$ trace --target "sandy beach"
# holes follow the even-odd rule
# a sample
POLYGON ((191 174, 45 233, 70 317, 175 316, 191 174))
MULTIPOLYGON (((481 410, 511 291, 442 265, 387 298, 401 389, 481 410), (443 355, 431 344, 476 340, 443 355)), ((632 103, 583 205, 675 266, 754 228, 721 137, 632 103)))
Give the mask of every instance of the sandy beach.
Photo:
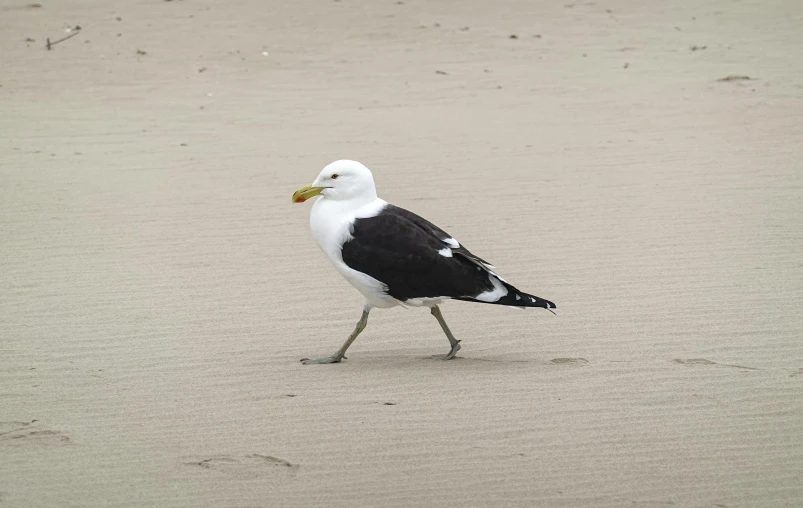
POLYGON ((657 2, 438 1, 74 0, 0 0, 0 458, 0 507, 570 507, 803 507, 803 5, 793 1, 728 0, 657 2), (334 352, 360 316, 362 297, 332 267, 310 237, 308 204, 292 205, 289 197, 334 159, 357 159, 373 170, 380 196, 436 222, 521 289, 556 302, 558 315, 450 301, 442 309, 463 350, 449 363, 428 359, 449 349, 437 322, 423 309, 377 310, 341 364, 305 366, 298 359, 334 352))

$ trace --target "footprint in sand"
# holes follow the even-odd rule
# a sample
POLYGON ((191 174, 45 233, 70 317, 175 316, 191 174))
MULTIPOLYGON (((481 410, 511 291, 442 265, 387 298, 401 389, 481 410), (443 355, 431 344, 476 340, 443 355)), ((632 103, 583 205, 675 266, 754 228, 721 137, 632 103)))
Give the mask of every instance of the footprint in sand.
POLYGON ((29 422, 15 421, 0 421, 0 436, 13 432, 24 429, 37 421, 35 420, 29 422))
POLYGON ((586 359, 582 358, 556 358, 551 360, 551 363, 559 365, 566 364, 586 364, 590 362, 586 359))
POLYGON ((686 365, 716 365, 716 363, 712 361, 705 359, 700 358, 692 359, 676 359, 678 358, 672 360, 673 363, 681 364, 686 365))
POLYGON ((0 445, 11 445, 30 444, 44 446, 65 445, 71 442, 69 437, 57 431, 45 429, 39 429, 35 427, 36 419, 30 422, 6 421, 0 422, 0 445))
POLYGON ((677 364, 694 366, 697 365, 713 366, 716 365, 720 366, 733 368, 738 369, 743 371, 748 370, 761 370, 753 367, 729 364, 722 364, 705 359, 701 358, 683 359, 676 358, 671 361, 677 364))
POLYGON ((190 457, 188 461, 184 462, 184 465, 217 471, 241 478, 257 478, 267 475, 279 473, 283 471, 294 475, 300 466, 276 457, 258 454, 251 454, 243 456, 220 455, 201 457, 190 457))

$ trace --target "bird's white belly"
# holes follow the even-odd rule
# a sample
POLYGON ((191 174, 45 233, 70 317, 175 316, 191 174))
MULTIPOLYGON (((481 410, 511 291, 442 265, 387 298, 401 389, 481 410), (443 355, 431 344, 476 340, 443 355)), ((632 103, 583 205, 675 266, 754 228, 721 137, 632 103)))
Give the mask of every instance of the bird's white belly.
POLYGON ((425 307, 432 308, 433 306, 442 304, 446 300, 452 299, 449 297, 423 297, 419 298, 412 298, 405 301, 404 305, 415 307, 425 307))
POLYGON ((371 307, 388 308, 400 305, 400 302, 386 293, 386 286, 376 279, 366 274, 353 270, 343 263, 342 260, 338 261, 329 257, 342 276, 361 293, 371 307))

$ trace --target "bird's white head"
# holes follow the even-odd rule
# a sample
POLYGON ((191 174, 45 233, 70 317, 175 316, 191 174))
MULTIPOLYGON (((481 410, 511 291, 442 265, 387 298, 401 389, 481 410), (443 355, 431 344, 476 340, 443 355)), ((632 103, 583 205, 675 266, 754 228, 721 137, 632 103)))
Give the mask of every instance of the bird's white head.
POLYGON ((357 161, 347 160, 338 160, 326 166, 320 173, 313 184, 298 189, 293 195, 292 199, 293 203, 299 203, 319 194, 327 199, 343 201, 348 200, 356 200, 362 203, 367 203, 376 199, 376 189, 371 171, 365 166, 357 161))

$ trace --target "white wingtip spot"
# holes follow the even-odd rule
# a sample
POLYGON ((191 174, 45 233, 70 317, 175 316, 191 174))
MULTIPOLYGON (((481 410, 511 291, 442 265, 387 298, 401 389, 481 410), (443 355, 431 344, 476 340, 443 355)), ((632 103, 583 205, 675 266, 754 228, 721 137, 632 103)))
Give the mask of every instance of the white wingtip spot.
POLYGON ((452 251, 452 250, 448 248, 445 248, 438 251, 439 254, 445 257, 451 258, 453 256, 452 251))
POLYGON ((536 301, 536 299, 532 297, 530 297, 531 300, 534 304, 536 301))
POLYGON ((453 238, 445 238, 447 239, 443 239, 443 242, 453 248, 460 248, 460 245, 458 241, 457 241, 453 238))
POLYGON ((516 295, 516 300, 521 300, 521 295, 517 294, 516 295))

